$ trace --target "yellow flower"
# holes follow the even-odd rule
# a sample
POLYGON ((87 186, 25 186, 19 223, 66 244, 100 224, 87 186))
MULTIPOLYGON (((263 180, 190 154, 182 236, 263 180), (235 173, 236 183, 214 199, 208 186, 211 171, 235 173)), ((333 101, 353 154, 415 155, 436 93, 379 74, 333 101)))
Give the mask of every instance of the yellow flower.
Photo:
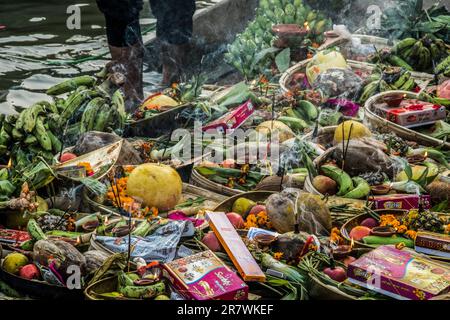
POLYGON ((277 252, 276 253, 275 252, 273 256, 274 258, 274 259, 278 260, 282 260, 280 259, 282 258, 284 254, 281 252, 277 252))
POLYGON ((413 230, 407 230, 405 233, 406 236, 413 240, 415 240, 417 235, 417 232, 413 230))
POLYGON ((396 230, 397 230, 398 233, 402 234, 406 232, 408 230, 406 226, 405 225, 402 225, 398 226, 396 230))

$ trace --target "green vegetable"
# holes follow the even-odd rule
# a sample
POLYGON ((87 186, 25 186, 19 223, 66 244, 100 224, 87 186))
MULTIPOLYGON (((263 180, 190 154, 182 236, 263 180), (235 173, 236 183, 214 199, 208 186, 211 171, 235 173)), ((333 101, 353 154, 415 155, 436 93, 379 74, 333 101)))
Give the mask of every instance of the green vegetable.
POLYGON ((270 254, 264 253, 262 253, 261 258, 261 263, 263 267, 272 269, 280 272, 284 274, 288 280, 289 280, 296 283, 302 284, 306 281, 303 275, 293 267, 283 263, 273 258, 270 254))
POLYGON ((367 236, 362 239, 365 244, 373 246, 390 245, 394 245, 402 243, 407 247, 412 248, 414 248, 414 242, 413 240, 398 236, 387 237, 373 236, 367 236))
POLYGON ((7 196, 9 197, 10 196, 14 193, 15 189, 15 186, 8 180, 1 180, 0 183, 0 195, 7 196))

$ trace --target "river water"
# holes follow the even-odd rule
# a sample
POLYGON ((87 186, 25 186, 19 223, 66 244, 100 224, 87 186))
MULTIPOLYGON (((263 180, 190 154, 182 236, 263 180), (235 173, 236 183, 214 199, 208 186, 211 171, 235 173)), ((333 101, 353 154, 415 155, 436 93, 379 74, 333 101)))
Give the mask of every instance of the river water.
MULTIPOLYGON (((48 0, 44 1, 28 0, 1 0, 0 7, 0 112, 10 114, 21 108, 27 107, 37 101, 50 99, 43 92, 51 85, 84 72, 92 72, 100 69, 106 62, 109 56, 104 57, 97 60, 86 61, 75 65, 55 64, 64 61, 69 61, 91 55, 99 55, 107 52, 107 46, 104 27, 104 19, 94 0, 86 0, 79 2, 72 0, 48 0), (71 14, 66 11, 71 4, 79 7, 80 17, 80 28, 71 30, 67 26, 67 20, 71 14)), ((141 15, 141 23, 143 31, 155 24, 147 0, 141 15)), ((160 75, 153 73, 146 73, 144 77, 146 91, 150 91, 160 79, 160 75)), ((197 9, 199 10, 220 0, 197 1, 197 9)))

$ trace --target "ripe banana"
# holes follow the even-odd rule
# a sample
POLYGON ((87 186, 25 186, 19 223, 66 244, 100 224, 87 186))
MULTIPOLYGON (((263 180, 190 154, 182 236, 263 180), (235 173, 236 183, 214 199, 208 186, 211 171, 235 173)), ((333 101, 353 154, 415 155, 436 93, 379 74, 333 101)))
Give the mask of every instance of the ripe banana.
POLYGON ((342 196, 348 193, 352 190, 353 190, 353 182, 350 176, 344 171, 334 166, 328 165, 323 165, 322 167, 321 165, 321 170, 324 174, 325 175, 334 180, 338 184, 339 188, 339 190, 336 195, 338 196, 342 196))

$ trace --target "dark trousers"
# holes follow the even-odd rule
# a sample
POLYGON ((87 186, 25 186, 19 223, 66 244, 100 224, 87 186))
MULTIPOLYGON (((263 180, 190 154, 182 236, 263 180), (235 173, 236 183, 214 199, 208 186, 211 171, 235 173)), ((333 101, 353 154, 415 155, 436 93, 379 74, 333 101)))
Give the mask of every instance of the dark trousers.
MULTIPOLYGON (((143 6, 143 0, 97 0, 97 4, 100 10, 105 16, 107 38, 109 45, 120 47, 131 46, 142 40, 139 22, 139 14, 143 6)), ((187 43, 192 36, 193 26, 193 15, 196 9, 195 0, 150 0, 152 11, 157 20, 156 34, 164 42, 172 44, 179 45, 187 43)))

